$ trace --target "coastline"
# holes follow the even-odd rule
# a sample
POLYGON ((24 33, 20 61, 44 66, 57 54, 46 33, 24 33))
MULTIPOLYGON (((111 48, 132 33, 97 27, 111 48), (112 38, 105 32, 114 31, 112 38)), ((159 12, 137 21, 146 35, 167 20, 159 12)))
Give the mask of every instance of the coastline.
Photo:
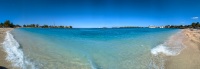
POLYGON ((0 68, 4 67, 8 69, 14 69, 16 68, 12 67, 12 63, 11 62, 6 60, 7 53, 4 51, 2 43, 4 42, 5 36, 7 31, 10 31, 14 29, 12 28, 0 28, 0 44, 1 42, 0 47, 0 56, 1 54, 0 59, 0 68))
POLYGON ((200 30, 192 29, 194 30, 190 29, 183 29, 180 34, 184 35, 184 39, 183 37, 182 42, 185 47, 180 53, 181 54, 179 54, 175 56, 168 56, 166 57, 167 59, 165 63, 165 69, 200 69, 200 59, 199 61, 200 55, 200 30))
MULTIPOLYGON (((169 39, 172 39, 168 41, 167 44, 170 44, 166 46, 171 46, 171 47, 175 46, 173 44, 179 43, 177 41, 181 40, 182 44, 186 47, 177 55, 169 54, 171 56, 166 56, 166 60, 164 65, 165 69, 200 69, 200 59, 199 61, 200 55, 200 30, 192 29, 194 30, 189 29, 185 29, 181 30, 179 34, 175 34, 174 36, 169 39)), ((18 69, 14 67, 13 68, 11 63, 12 62, 10 62, 6 60, 5 61, 7 53, 5 52, 4 51, 3 46, 2 48, 2 44, 0 44, 0 68, 1 69, 1 67, 4 67, 10 69, 18 69)), ((4 39, 5 39, 6 31, 10 31, 14 29, 12 28, 0 28, 0 43, 3 43, 4 39)))

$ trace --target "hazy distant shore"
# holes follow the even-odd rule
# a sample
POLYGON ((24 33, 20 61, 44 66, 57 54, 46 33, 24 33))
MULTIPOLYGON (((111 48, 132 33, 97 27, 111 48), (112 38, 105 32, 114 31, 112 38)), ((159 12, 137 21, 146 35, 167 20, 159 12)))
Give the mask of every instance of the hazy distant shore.
POLYGON ((182 41, 182 42, 185 47, 180 53, 179 55, 173 56, 168 56, 166 61, 165 68, 166 69, 200 69, 200 58, 199 60, 200 56, 200 30, 194 29, 185 29, 181 31, 181 33, 184 37, 182 41))
POLYGON ((13 28, 0 28, 0 44, 1 42, 0 47, 0 56, 1 54, 0 59, 0 67, 1 65, 0 69, 3 67, 10 69, 16 69, 12 67, 11 62, 7 61, 6 59, 7 53, 4 51, 3 46, 2 44, 5 38, 6 32, 9 31, 13 30, 13 28))

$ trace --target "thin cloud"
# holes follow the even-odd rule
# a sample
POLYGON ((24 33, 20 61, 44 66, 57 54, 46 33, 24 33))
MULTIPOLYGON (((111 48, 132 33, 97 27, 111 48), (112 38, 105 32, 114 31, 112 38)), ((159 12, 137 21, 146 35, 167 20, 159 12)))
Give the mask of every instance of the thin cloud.
POLYGON ((198 19, 200 17, 192 17, 192 19, 198 19))

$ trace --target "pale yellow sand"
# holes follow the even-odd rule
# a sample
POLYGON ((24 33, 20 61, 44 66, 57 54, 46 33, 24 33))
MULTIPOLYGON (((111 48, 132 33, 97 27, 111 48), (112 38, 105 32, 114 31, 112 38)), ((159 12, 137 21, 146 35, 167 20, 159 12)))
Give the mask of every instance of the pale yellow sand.
POLYGON ((11 62, 7 61, 6 60, 7 53, 5 52, 2 46, 2 44, 5 38, 6 32, 6 31, 10 31, 14 29, 12 28, 0 28, 0 66, 3 67, 10 69, 17 69, 13 67, 12 68, 11 62))
POLYGON ((183 42, 183 43, 186 47, 182 50, 180 54, 176 56, 171 56, 167 57, 167 60, 165 65, 165 69, 200 69, 200 30, 195 30, 185 29, 180 33, 185 35, 185 37, 182 42, 183 42))

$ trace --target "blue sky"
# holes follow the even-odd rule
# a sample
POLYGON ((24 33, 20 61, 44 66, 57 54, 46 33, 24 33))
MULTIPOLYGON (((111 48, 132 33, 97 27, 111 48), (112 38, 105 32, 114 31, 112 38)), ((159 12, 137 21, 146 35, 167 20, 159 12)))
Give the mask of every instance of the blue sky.
POLYGON ((8 19, 13 22, 13 23, 22 25, 25 24, 31 24, 33 23, 43 25, 45 24, 52 25, 55 23, 57 25, 71 25, 74 27, 88 28, 95 27, 103 27, 124 26, 140 26, 159 25, 157 26, 166 25, 171 25, 190 24, 191 22, 195 22, 199 21, 200 11, 200 0, 0 0, 0 22, 3 22, 8 19))

